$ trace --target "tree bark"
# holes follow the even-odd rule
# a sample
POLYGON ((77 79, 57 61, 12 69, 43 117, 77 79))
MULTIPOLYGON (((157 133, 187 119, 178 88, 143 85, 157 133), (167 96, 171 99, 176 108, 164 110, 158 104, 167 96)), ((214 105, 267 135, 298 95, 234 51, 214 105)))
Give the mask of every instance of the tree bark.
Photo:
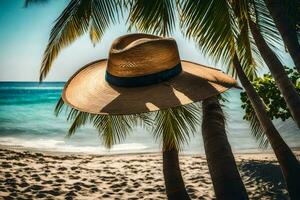
POLYGON ((296 90, 294 86, 289 79, 285 71, 283 66, 280 61, 277 57, 276 55, 267 44, 263 37, 258 29, 256 24, 250 20, 249 25, 250 25, 250 29, 254 39, 259 51, 270 71, 281 93, 282 94, 294 120, 300 129, 300 97, 296 90))
POLYGON ((232 151, 226 135, 224 115, 223 114, 222 109, 218 101, 217 97, 211 97, 203 101, 202 106, 203 114, 202 131, 203 139, 208 166, 211 177, 213 184, 216 197, 220 200, 229 200, 236 199, 240 200, 244 199, 248 199, 247 193, 238 171, 232 151))
POLYGON ((190 200, 189 196, 186 190, 182 176, 179 164, 178 151, 174 149, 170 149, 172 150, 167 150, 163 151, 163 171, 166 190, 167 196, 169 200, 190 200))
POLYGON ((283 5, 283 2, 280 0, 265 0, 265 3, 274 21, 276 26, 279 31, 284 42, 288 50, 290 55, 293 60, 296 67, 299 73, 300 73, 300 46, 297 35, 296 30, 296 29, 288 17, 286 10, 283 5))
POLYGON ((296 157, 288 146, 284 141, 270 119, 267 115, 266 109, 261 99, 248 79, 245 74, 241 66, 237 56, 235 54, 233 61, 233 63, 240 81, 245 90, 254 110, 257 117, 265 133, 276 156, 279 163, 286 182, 289 193, 291 199, 300 199, 300 192, 299 188, 300 184, 300 166, 299 162, 296 157))

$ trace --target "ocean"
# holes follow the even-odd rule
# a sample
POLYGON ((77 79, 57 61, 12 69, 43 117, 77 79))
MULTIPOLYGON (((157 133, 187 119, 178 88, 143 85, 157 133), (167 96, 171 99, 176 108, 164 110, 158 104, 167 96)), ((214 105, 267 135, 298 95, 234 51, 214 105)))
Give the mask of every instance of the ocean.
MULTIPOLYGON (((62 114, 57 118, 54 114, 54 108, 61 94, 64 82, 45 82, 41 84, 34 82, 0 82, 0 145, 23 149, 33 149, 45 151, 73 152, 78 153, 112 154, 117 153, 159 152, 161 148, 161 141, 156 141, 151 133, 146 131, 141 127, 135 127, 131 134, 122 143, 114 145, 112 149, 106 149, 102 144, 96 130, 91 125, 87 125, 81 128, 70 138, 65 137, 67 131, 70 125, 66 120, 66 115, 62 114)), ((227 101, 224 108, 227 118, 227 130, 230 143, 234 152, 249 152, 262 151, 256 141, 250 133, 250 128, 248 122, 242 119, 245 112, 241 109, 240 95, 240 90, 235 89, 226 92, 227 101)), ((300 147, 300 131, 291 119, 284 122, 279 120, 273 121, 284 139, 290 147, 300 147)), ((203 144, 201 134, 201 128, 199 127, 199 133, 192 137, 189 143, 184 146, 183 152, 191 154, 202 153, 204 152, 203 144)))

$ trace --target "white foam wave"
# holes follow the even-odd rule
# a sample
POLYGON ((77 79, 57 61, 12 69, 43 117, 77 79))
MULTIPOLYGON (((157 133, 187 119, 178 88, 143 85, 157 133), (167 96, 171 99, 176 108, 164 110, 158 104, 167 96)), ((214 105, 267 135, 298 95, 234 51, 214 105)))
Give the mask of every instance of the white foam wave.
POLYGON ((25 139, 9 137, 1 137, 0 140, 0 145, 10 146, 12 147, 30 149, 39 149, 43 151, 51 151, 66 152, 91 153, 96 154, 115 153, 119 153, 136 152, 146 150, 147 148, 148 147, 143 144, 137 143, 131 143, 119 144, 115 145, 109 150, 100 145, 98 146, 78 146, 67 144, 64 140, 46 139, 25 139))

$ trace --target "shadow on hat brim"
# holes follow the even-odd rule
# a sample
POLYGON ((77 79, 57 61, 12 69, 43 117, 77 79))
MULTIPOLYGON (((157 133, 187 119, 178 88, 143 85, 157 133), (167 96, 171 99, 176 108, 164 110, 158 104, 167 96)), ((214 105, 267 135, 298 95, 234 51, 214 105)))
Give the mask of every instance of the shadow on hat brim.
POLYGON ((65 103, 74 108, 80 111, 95 114, 136 114, 159 110, 184 105, 203 100, 209 97, 217 95, 233 87, 237 86, 237 81, 219 70, 188 61, 181 61, 182 71, 179 75, 167 81, 147 86, 130 88, 114 86, 105 81, 105 75, 107 63, 107 60, 99 60, 88 64, 76 72, 65 85, 62 96, 65 103))

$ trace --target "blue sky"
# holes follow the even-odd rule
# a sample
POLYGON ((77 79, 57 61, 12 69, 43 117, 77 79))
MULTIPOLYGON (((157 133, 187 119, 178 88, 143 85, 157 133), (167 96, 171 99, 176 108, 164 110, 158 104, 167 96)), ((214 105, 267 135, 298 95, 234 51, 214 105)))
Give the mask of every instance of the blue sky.
MULTIPOLYGON (((32 6, 24 8, 24 0, 0 0, 0 28, 0 67, 1 71, 0 76, 0 81, 38 81, 40 64, 42 59, 43 52, 47 44, 49 34, 54 22, 68 2, 68 0, 51 0, 45 4, 32 6)), ((87 63, 97 59, 106 58, 112 41, 117 37, 127 33, 125 22, 119 24, 115 25, 108 29, 102 41, 94 47, 91 43, 87 35, 84 35, 71 45, 63 50, 53 64, 51 70, 45 81, 65 81, 80 67, 87 63)), ((204 57, 194 44, 183 38, 180 31, 176 31, 173 36, 177 42, 179 47, 181 59, 189 60, 203 64, 213 66, 214 64, 208 59, 204 57)), ((221 69, 222 65, 217 66, 221 69)))

